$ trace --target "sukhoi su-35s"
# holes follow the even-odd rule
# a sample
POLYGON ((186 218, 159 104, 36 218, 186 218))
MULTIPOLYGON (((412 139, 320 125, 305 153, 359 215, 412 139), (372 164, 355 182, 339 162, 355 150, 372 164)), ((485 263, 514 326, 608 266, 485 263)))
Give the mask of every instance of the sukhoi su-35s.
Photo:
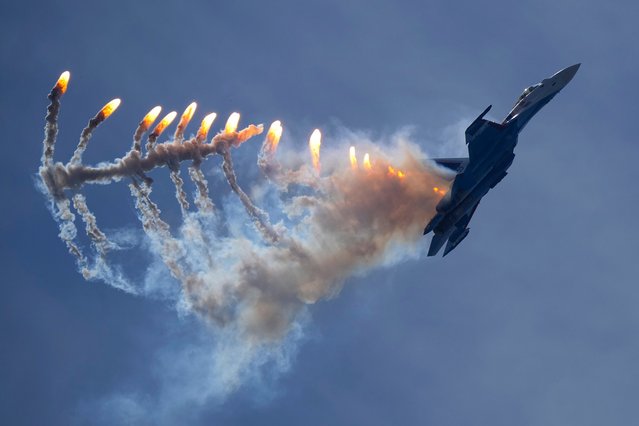
POLYGON ((515 156, 514 149, 517 144, 519 134, 533 116, 570 82, 579 68, 580 64, 575 64, 560 71, 539 83, 526 88, 501 124, 483 119, 492 106, 487 107, 465 131, 465 136, 469 154, 468 158, 435 159, 438 164, 456 172, 451 188, 438 204, 436 208, 437 212, 425 228, 424 235, 434 232, 427 256, 435 256, 446 242, 444 256, 454 249, 469 233, 468 225, 481 199, 504 178, 515 156))

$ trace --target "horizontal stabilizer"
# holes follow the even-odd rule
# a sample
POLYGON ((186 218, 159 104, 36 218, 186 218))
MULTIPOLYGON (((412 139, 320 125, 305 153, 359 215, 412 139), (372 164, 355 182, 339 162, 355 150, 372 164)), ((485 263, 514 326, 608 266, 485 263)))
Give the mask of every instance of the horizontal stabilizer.
POLYGON ((467 165, 469 160, 468 158, 440 158, 438 159, 432 159, 435 163, 452 171, 458 174, 463 172, 467 165))
POLYGON ((457 232, 452 235, 449 239, 444 252, 443 256, 445 256, 451 251, 454 249, 465 239, 469 232, 469 228, 464 228, 461 232, 457 233, 457 232))
POLYGON ((429 246, 428 256, 435 256, 440 250, 448 238, 448 234, 446 233, 435 233, 432 238, 430 248, 429 246))

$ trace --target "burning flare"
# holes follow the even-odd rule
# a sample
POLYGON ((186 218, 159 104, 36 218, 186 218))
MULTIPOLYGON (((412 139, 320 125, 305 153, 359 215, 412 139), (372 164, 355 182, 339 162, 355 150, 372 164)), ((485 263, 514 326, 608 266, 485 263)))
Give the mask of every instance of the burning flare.
POLYGON ((177 116, 177 111, 172 111, 167 114, 155 128, 152 132, 149 138, 157 139, 172 122, 177 116))
POLYGON ((102 120, 106 120, 119 106, 121 102, 120 98, 116 98, 107 103, 100 111, 97 116, 102 120))
POLYGON ((239 123, 240 115, 238 112, 233 112, 229 117, 226 123, 224 132, 227 134, 231 133, 236 132, 239 123))
POLYGON ((321 137, 321 133, 319 129, 315 129, 311 135, 309 141, 309 146, 312 157, 312 161, 314 169, 316 170, 319 175, 320 171, 320 157, 321 137))
POLYGON ((55 85, 54 90, 59 92, 60 95, 66 94, 65 93, 67 89, 70 76, 70 72, 68 71, 64 71, 60 76, 55 85))
POLYGON ((275 120, 271 125, 269 129, 266 137, 267 141, 267 150, 272 153, 276 150, 283 131, 280 120, 275 120))
POLYGON ((388 174, 389 176, 398 177, 399 179, 403 179, 405 177, 405 173, 400 170, 396 170, 396 169, 389 165, 388 168, 388 174))
POLYGON ((373 169, 372 168, 372 165, 370 159, 369 153, 365 153, 363 160, 363 165, 364 169, 369 170, 373 169))
POLYGON ((216 113, 211 113, 206 115, 202 121, 195 140, 199 143, 203 142, 206 138, 208 134, 210 128, 216 117, 216 113))
POLYGON ((161 112, 162 108, 161 106, 156 106, 147 113, 143 119, 140 124, 140 126, 144 131, 148 130, 153 123, 157 118, 161 112))
POLYGON ((188 106, 183 113, 176 129, 175 136, 175 141, 179 141, 184 133, 185 128, 187 127, 193 116, 197 107, 196 101, 188 105, 188 106))
POLYGON ((354 146, 351 146, 349 150, 349 155, 351 167, 352 170, 357 170, 358 168, 358 164, 356 155, 356 151, 354 146))

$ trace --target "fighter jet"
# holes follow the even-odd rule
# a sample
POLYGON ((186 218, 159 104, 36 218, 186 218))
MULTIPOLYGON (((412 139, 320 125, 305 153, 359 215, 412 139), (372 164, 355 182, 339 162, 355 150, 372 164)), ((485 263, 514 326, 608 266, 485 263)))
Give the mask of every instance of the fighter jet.
POLYGON ((434 159, 436 163, 456 173, 450 189, 435 208, 437 212, 425 228, 424 235, 434 232, 429 249, 428 256, 435 256, 446 241, 444 256, 457 247, 469 232, 468 225, 482 198, 504 178, 515 156, 514 151, 518 141, 518 136, 531 118, 571 81, 581 64, 575 64, 560 71, 539 83, 526 88, 517 100, 512 110, 500 124, 483 118, 493 106, 488 106, 470 125, 465 132, 465 136, 469 154, 468 158, 434 159))

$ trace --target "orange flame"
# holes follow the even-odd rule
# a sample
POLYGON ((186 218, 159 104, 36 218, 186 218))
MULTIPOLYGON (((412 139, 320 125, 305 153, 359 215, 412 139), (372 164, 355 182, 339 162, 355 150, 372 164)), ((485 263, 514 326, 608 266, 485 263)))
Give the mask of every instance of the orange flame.
POLYGON ((150 137, 154 137, 156 138, 162 134, 162 133, 171 123, 176 117, 177 116, 177 112, 175 111, 171 111, 171 112, 167 114, 155 128, 150 136, 150 137))
POLYGON ((147 113, 140 124, 143 129, 148 129, 151 125, 157 118, 161 112, 162 108, 161 106, 156 106, 147 113))
POLYGON ((434 187, 433 189, 435 193, 437 193, 441 195, 445 195, 446 194, 446 190, 438 187, 434 187))
POLYGON ((176 131, 176 135, 182 134, 194 115, 197 106, 196 102, 191 102, 184 111, 178 124, 176 131))
POLYGON ((356 155, 356 151, 354 146, 351 146, 349 150, 349 155, 351 167, 352 170, 357 170, 358 168, 358 163, 356 155))
POLYGON ((109 102, 102 108, 98 114, 98 115, 102 116, 102 119, 107 119, 119 106, 121 102, 121 100, 117 98, 109 102))
POLYGON ((365 153, 363 160, 363 166, 366 170, 370 170, 372 169, 372 165, 370 159, 369 153, 365 153))
POLYGON ((196 142, 203 142, 206 138, 208 134, 210 128, 212 124, 216 117, 216 113, 211 113, 206 115, 202 121, 196 137, 196 142))
POLYGON ((226 123, 224 132, 227 134, 232 133, 236 131, 238 127, 240 116, 241 115, 237 112, 233 112, 229 117, 226 123))
POLYGON ((277 147, 283 131, 280 120, 275 120, 271 125, 269 129, 266 137, 268 146, 269 147, 269 151, 274 152, 277 147))
POLYGON ((58 90, 60 93, 60 95, 62 95, 66 92, 68 85, 68 84, 70 77, 70 72, 68 71, 64 71, 60 76, 55 85, 54 90, 58 90))
POLYGON ((396 169, 389 165, 388 168, 388 174, 389 176, 398 177, 399 179, 403 179, 405 177, 405 173, 400 170, 396 170, 396 169))
POLYGON ((311 135, 309 141, 309 146, 312 157, 313 166, 318 173, 320 172, 320 157, 321 137, 321 133, 319 129, 315 129, 311 135))

